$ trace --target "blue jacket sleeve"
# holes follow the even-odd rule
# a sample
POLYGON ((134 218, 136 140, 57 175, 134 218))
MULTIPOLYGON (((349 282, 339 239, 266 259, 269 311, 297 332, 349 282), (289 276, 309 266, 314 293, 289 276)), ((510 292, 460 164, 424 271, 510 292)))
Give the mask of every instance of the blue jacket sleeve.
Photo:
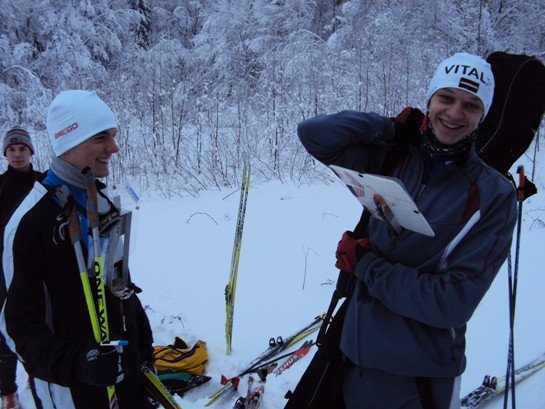
POLYGON ((346 110, 335 114, 317 116, 304 121, 299 124, 297 129, 298 135, 305 149, 314 157, 326 165, 334 164, 360 171, 372 171, 382 156, 380 153, 386 145, 394 137, 394 125, 390 118, 373 113, 366 113, 346 110))

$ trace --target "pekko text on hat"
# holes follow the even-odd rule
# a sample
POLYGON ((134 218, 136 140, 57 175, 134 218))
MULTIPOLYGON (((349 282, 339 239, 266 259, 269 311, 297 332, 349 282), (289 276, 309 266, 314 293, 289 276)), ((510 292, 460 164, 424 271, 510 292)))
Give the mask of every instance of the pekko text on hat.
POLYGON ((117 128, 117 123, 113 112, 103 100, 99 98, 95 91, 77 90, 68 90, 60 93, 52 102, 48 110, 47 117, 47 130, 54 154, 58 157, 70 149, 76 146, 95 135, 107 129, 113 128, 117 128))
POLYGON ((440 63, 430 82, 427 94, 427 102, 428 104, 434 93, 440 89, 447 88, 457 88, 471 93, 478 97, 483 104, 484 112, 481 121, 487 114, 492 103, 494 91, 494 79, 490 64, 479 56, 463 52, 455 54, 449 58, 440 63))
POLYGON ((22 144, 27 146, 31 152, 31 154, 34 154, 34 148, 32 143, 31 138, 27 131, 23 129, 19 128, 13 128, 8 131, 5 135, 3 142, 3 152, 6 157, 6 152, 8 147, 12 145, 18 144, 22 144))

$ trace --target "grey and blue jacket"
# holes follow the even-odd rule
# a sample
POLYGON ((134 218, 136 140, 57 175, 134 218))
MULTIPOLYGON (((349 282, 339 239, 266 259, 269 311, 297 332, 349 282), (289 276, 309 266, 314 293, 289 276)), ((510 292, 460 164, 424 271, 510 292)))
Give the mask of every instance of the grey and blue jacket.
MULTIPOLYGON (((515 189, 509 180, 479 159, 473 147, 458 160, 442 162, 429 177, 424 178, 425 165, 436 158, 425 158, 418 144, 407 148, 402 160, 394 167, 391 175, 400 179, 435 233, 434 238, 403 229, 396 237, 384 222, 372 218, 369 225, 369 238, 373 251, 367 253, 360 259, 355 272, 357 283, 347 311, 341 341, 341 350, 355 365, 407 376, 438 377, 452 377, 460 375, 465 370, 465 339, 466 325, 487 291, 507 256, 511 243, 517 213, 515 189)), ((394 125, 389 117, 352 111, 343 111, 337 114, 316 116, 299 124, 298 135, 306 150, 325 165, 333 164, 366 173, 381 173, 394 145, 394 125)))

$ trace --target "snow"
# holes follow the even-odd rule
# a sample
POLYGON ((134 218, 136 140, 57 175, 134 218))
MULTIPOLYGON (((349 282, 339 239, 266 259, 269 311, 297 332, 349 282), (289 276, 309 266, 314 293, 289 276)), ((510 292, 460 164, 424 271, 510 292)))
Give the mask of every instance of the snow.
MULTIPOLYGON (((234 376, 267 347, 269 337, 286 336, 304 326, 327 308, 338 272, 334 266, 334 251, 342 232, 355 226, 361 211, 360 205, 340 183, 304 185, 277 182, 251 183, 248 201, 239 266, 231 356, 225 355, 225 310, 224 289, 228 279, 240 192, 233 190, 203 192, 199 197, 181 197, 165 199, 138 192, 142 198, 137 205, 120 189, 125 207, 134 211, 130 263, 133 280, 144 290, 140 297, 148 312, 157 345, 170 344, 177 335, 192 345, 199 339, 206 342, 209 356, 205 374, 212 376, 211 381, 176 399, 184 409, 203 408, 209 394, 218 388, 221 375, 234 376)), ((543 192, 525 202, 515 325, 515 356, 517 367, 545 352, 545 326, 543 320, 545 283, 542 215, 543 192)), ((479 385, 485 374, 501 375, 505 373, 509 330, 508 311, 507 269, 504 265, 493 285, 470 322, 467 335, 468 367, 462 378, 462 397, 479 385)), ((295 386, 315 350, 278 377, 273 374, 267 378, 261 409, 279 409, 285 405, 284 394, 295 386)), ((545 409, 545 370, 517 385, 517 406, 524 409, 545 409)), ((19 392, 25 409, 34 408, 26 383, 26 374, 19 364, 19 392)), ((238 393, 216 403, 211 407, 232 408, 238 393)), ((503 407, 503 398, 485 406, 490 409, 503 407)), ((239 393, 245 393, 246 379, 239 386, 239 393)))

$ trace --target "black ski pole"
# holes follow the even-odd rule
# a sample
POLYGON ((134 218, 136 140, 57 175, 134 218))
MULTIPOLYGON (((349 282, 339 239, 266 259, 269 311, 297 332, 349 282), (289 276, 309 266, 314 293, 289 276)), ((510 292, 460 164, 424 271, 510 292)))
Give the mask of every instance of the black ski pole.
POLYGON ((509 390, 511 387, 511 395, 512 409, 516 409, 515 386, 515 374, 514 351, 514 324, 515 316, 516 296, 518 280, 518 270, 520 249, 522 214, 522 205, 525 198, 524 189, 525 176, 523 166, 519 166, 516 171, 519 175, 519 184, 517 190, 518 211, 517 222, 515 252, 515 256, 513 274, 511 274, 511 254, 509 254, 508 267, 508 285, 509 297, 510 329, 507 367, 505 384, 504 409, 507 409, 508 402, 509 390))

